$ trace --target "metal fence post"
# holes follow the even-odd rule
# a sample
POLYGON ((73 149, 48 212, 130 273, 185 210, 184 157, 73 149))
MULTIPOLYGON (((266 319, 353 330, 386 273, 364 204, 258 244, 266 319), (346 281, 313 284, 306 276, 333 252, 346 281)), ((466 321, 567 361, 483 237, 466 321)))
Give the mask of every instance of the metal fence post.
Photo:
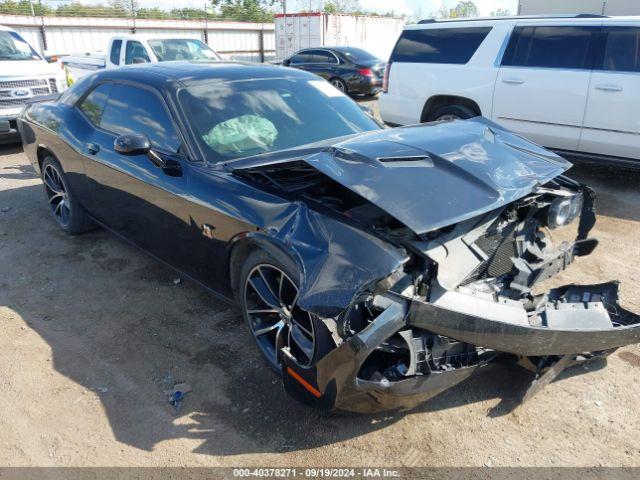
POLYGON ((45 27, 44 16, 40 16, 40 28, 39 26, 40 33, 43 53, 43 55, 46 50, 48 50, 48 45, 46 31, 45 27))
POLYGON ((208 45, 209 45, 208 38, 208 19, 207 4, 205 1, 204 10, 204 19, 205 23, 204 34, 204 43, 208 45))
MULTIPOLYGON (((48 48, 44 20, 43 12, 40 10, 40 23, 38 27, 39 32, 40 36, 40 42, 42 49, 43 55, 48 48)), ((29 4, 32 17, 36 22, 36 15, 33 0, 29 0, 29 4)))
POLYGON ((136 32, 136 7, 135 0, 131 0, 130 7, 131 17, 133 25, 132 28, 132 33, 135 34, 136 32))
POLYGON ((260 62, 263 63, 265 62, 265 48, 264 43, 265 45, 264 38, 264 26, 262 26, 260 31, 259 32, 259 44, 260 62))

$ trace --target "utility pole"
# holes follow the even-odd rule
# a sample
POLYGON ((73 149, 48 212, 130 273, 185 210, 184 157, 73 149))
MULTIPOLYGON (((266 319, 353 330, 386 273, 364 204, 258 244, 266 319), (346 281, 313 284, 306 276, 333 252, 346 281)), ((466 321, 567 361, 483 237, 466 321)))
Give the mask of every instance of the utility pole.
POLYGON ((204 34, 204 38, 205 44, 209 45, 208 44, 208 19, 207 6, 208 4, 205 0, 204 9, 204 17, 205 25, 204 34))
POLYGON ((135 0, 130 0, 130 6, 131 16, 133 23, 132 32, 133 34, 137 33, 136 22, 136 4, 135 0))
POLYGON ((282 0, 282 6, 284 15, 285 14, 287 13, 287 0, 282 0))

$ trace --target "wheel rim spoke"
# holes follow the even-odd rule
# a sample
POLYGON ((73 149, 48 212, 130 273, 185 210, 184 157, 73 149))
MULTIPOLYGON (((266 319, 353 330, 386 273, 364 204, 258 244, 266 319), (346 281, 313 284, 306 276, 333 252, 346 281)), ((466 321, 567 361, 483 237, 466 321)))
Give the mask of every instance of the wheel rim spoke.
POLYGON ((250 310, 246 310, 249 315, 263 314, 271 313, 269 314, 278 314, 280 310, 274 309, 254 309, 250 310))
POLYGON ((287 327, 283 321, 283 326, 278 329, 276 334, 274 343, 275 347, 275 356, 276 356, 275 360, 277 365, 280 365, 280 361, 279 354, 280 350, 284 347, 284 337, 283 333, 287 327))
MULTIPOLYGON (((279 293, 277 293, 278 288, 274 288, 273 279, 267 278, 268 276, 264 272, 262 267, 258 267, 258 272, 262 280, 269 291, 270 296, 276 300, 278 306, 282 306, 282 302, 280 300, 279 293)), ((282 276, 280 273, 280 279, 282 276)))
POLYGON ((257 275, 250 278, 249 283, 255 292, 265 305, 275 308, 280 308, 280 304, 277 298, 273 294, 261 275, 257 275))
POLYGON ((58 200, 61 202, 63 198, 63 194, 58 192, 54 192, 54 193, 49 199, 49 203, 53 205, 54 201, 58 200))
POLYGON ((254 330, 254 334, 257 336, 261 336, 271 332, 277 329, 279 330, 283 328, 285 324, 282 320, 280 320, 270 326, 254 330))
POLYGON ((51 173, 47 170, 45 173, 44 180, 45 184, 49 189, 50 190, 55 193, 62 193, 62 191, 59 184, 54 180, 51 173))
POLYGON ((294 298, 290 305, 287 305, 287 308, 289 308, 289 310, 293 312, 293 311, 296 306, 299 294, 298 290, 296 288, 296 293, 294 298))
POLYGON ((310 326, 312 322, 309 314, 306 312, 302 312, 298 310, 294 315, 294 319, 295 323, 308 337, 313 338, 314 334, 311 326, 311 330, 305 327, 302 322, 303 318, 298 319, 295 317, 302 317, 303 315, 306 317, 306 321, 310 326))
POLYGON ((69 219, 69 209, 65 206, 67 205, 63 205, 61 209, 61 217, 62 221, 65 225, 68 223, 69 219))
POLYGON ((282 290, 284 279, 285 275, 281 273, 279 282, 278 287, 278 298, 281 304, 283 303, 282 290))

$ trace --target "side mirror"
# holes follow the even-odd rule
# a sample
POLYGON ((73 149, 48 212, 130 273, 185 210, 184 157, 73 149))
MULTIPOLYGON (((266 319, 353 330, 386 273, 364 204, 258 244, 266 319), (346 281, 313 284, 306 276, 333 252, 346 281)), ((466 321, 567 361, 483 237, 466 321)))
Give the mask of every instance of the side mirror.
POLYGON ((285 66, 290 66, 291 62, 289 59, 286 59, 282 61, 282 65, 285 66))
POLYGON ((147 136, 143 134, 125 134, 117 137, 114 142, 114 151, 123 155, 147 155, 151 149, 151 145, 147 136))
POLYGON ((128 156, 142 155, 146 155, 148 158, 156 167, 165 169, 170 168, 176 170, 176 175, 181 172, 179 164, 175 164, 166 160, 158 153, 152 149, 149 138, 143 134, 125 134, 117 137, 114 142, 114 149, 117 153, 128 156))
POLYGON ((148 63, 148 60, 144 58, 140 57, 134 57, 132 61, 133 64, 141 64, 148 63))

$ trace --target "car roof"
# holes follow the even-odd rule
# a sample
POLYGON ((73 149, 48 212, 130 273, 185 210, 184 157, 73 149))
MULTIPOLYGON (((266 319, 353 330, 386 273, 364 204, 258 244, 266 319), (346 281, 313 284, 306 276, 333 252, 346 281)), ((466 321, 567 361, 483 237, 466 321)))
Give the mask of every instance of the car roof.
POLYGON ((350 51, 354 50, 367 51, 365 48, 349 46, 318 46, 316 47, 309 47, 298 50, 296 53, 312 50, 323 50, 337 52, 343 52, 350 51))
POLYGON ((119 79, 144 82, 154 86, 161 86, 172 80, 187 85, 204 80, 224 80, 229 81, 240 80, 276 78, 318 79, 315 75, 301 70, 272 65, 223 61, 199 62, 181 61, 151 63, 127 66, 111 70, 104 70, 96 73, 96 80, 115 80, 119 79))
POLYGON ((128 34, 124 35, 116 35, 110 38, 113 40, 118 40, 116 39, 125 40, 147 41, 164 40, 195 40, 202 41, 198 38, 180 37, 169 36, 165 36, 161 35, 156 37, 157 36, 142 36, 138 34, 128 34))
POLYGON ((330 47, 331 50, 334 50, 340 52, 347 52, 356 50, 359 51, 363 51, 368 52, 368 50, 364 48, 359 47, 347 46, 338 46, 334 47, 330 47))
POLYGON ((640 16, 609 16, 593 14, 561 14, 557 15, 529 15, 497 17, 486 17, 451 19, 435 19, 431 18, 422 20, 416 24, 411 24, 404 26, 405 30, 425 29, 436 28, 443 26, 455 28, 456 27, 460 28, 471 25, 491 25, 508 23, 526 23, 550 25, 569 22, 578 25, 596 22, 606 24, 612 22, 640 22, 640 16))

